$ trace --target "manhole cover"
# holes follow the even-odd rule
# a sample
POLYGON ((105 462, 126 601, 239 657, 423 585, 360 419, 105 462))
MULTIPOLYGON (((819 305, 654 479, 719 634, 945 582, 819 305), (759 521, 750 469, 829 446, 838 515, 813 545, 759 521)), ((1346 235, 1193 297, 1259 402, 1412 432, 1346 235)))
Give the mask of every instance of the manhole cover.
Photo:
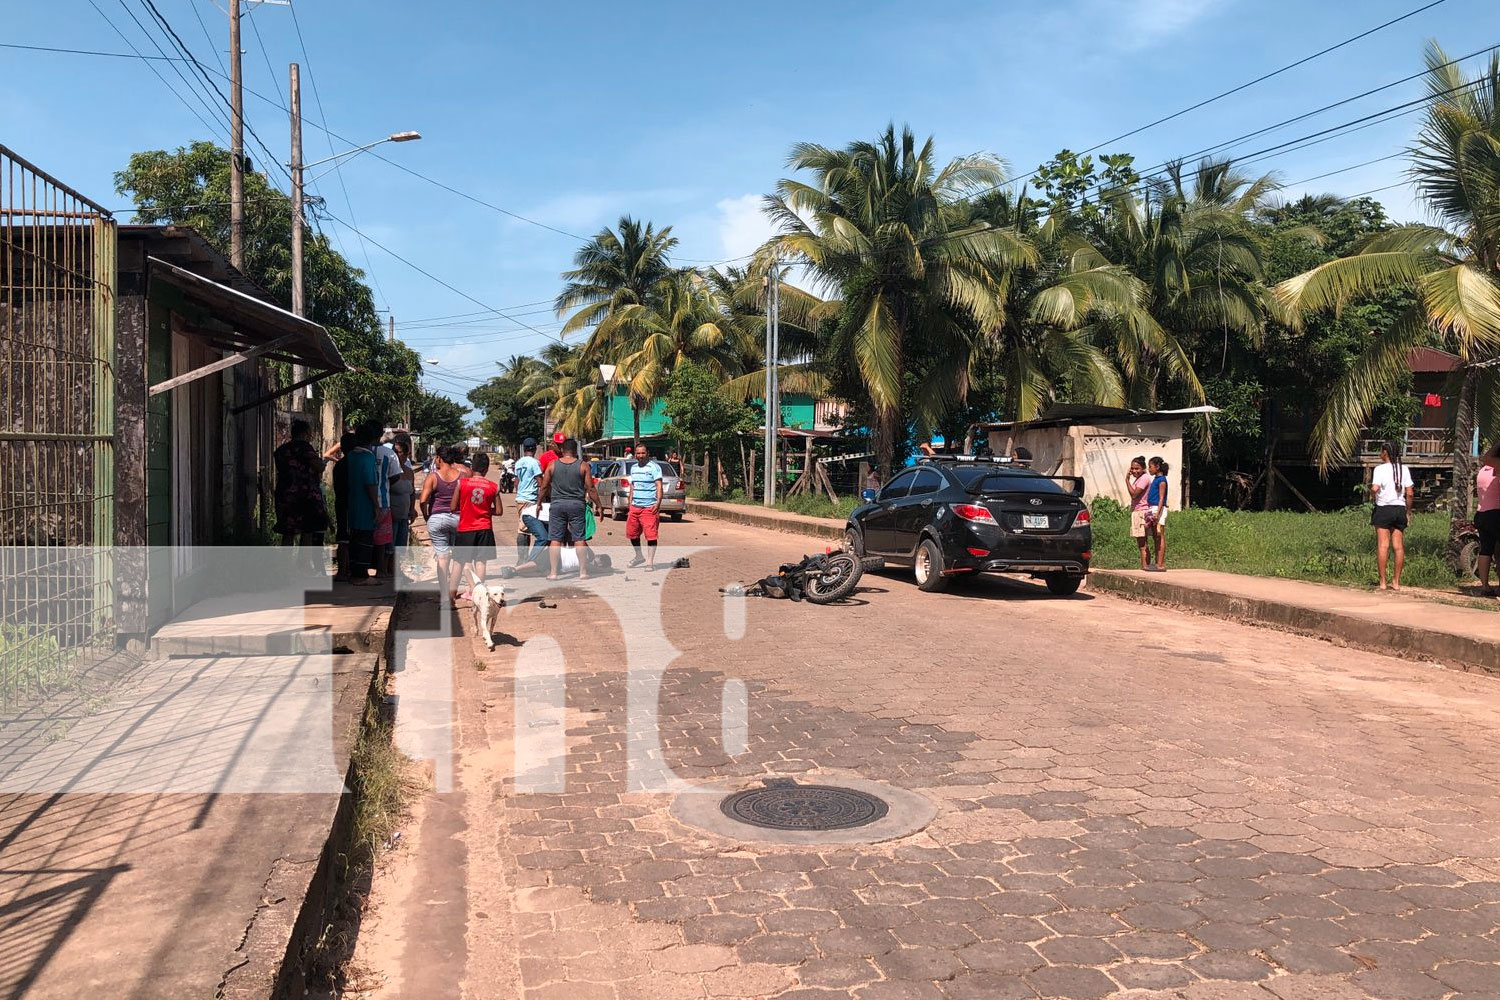
POLYGON ((886 801, 874 795, 849 788, 821 785, 800 785, 788 780, 767 782, 768 787, 742 791, 724 798, 720 804, 721 811, 732 820, 761 828, 791 831, 828 831, 849 829, 873 823, 885 817, 888 809, 886 801))

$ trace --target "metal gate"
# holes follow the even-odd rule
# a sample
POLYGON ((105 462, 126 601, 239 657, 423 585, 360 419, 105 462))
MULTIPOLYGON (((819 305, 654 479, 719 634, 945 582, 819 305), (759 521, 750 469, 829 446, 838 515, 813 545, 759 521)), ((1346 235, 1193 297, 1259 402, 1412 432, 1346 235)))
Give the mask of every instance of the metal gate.
POLYGON ((64 686, 95 652, 113 646, 111 547, 113 543, 114 304, 116 225, 107 211, 0 145, 0 701, 7 705, 64 686))

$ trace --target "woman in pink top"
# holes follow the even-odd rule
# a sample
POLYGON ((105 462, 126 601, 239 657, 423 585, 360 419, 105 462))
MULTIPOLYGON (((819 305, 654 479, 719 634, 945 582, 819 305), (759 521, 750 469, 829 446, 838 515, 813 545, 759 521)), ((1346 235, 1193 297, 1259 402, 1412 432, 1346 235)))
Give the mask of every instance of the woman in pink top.
POLYGON ((1482 457, 1476 480, 1478 503, 1475 524, 1479 534, 1479 555, 1476 572, 1484 596, 1496 597, 1496 592, 1490 585, 1490 573, 1497 546, 1500 541, 1500 442, 1496 442, 1482 457))
POLYGON ((1152 477, 1147 473, 1145 456, 1138 456, 1132 460, 1125 478, 1127 490, 1131 500, 1131 532, 1138 545, 1142 570, 1149 569, 1148 536, 1149 532, 1148 517, 1149 503, 1147 494, 1151 483, 1152 477))

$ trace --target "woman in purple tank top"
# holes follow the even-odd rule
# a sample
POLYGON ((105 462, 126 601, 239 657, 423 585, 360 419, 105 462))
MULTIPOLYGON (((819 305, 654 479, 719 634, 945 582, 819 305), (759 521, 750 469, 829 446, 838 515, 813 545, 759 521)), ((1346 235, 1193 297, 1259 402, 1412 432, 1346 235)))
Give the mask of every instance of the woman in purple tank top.
POLYGON ((457 580, 448 580, 452 552, 455 545, 459 520, 456 499, 457 488, 466 471, 457 461, 458 456, 456 447, 449 446, 439 449, 435 456, 435 472, 427 477, 424 482, 419 504, 426 522, 436 561, 439 588, 447 591, 452 602, 457 603, 457 580))

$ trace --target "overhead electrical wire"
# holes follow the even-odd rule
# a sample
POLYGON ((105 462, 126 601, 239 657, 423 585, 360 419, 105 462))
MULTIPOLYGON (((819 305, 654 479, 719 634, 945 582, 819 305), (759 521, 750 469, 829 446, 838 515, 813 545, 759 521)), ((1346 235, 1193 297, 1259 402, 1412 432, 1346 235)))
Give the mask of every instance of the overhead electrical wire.
MULTIPOLYGON (((324 134, 331 155, 336 153, 333 143, 334 134, 327 127, 326 118, 315 76, 297 13, 296 4, 287 0, 294 28, 307 70, 309 86, 319 113, 320 127, 324 134)), ((359 236, 359 242, 370 280, 385 307, 389 310, 389 303, 378 281, 363 236, 359 236)), ((351 221, 357 225, 357 220, 339 159, 333 159, 333 171, 338 180, 351 221)), ((353 145, 359 145, 352 140, 340 139, 353 145)), ((283 109, 290 116, 290 108, 283 109)))

